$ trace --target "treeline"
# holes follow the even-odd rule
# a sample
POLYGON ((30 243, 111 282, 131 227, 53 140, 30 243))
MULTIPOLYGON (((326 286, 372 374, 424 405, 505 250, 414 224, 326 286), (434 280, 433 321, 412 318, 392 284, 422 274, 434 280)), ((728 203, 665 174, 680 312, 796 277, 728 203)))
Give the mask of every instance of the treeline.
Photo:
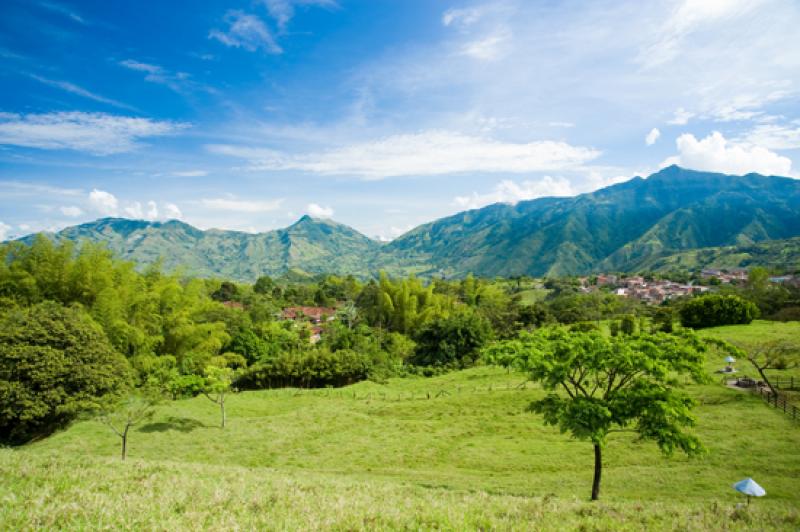
MULTIPOLYGON (((30 245, 14 242, 0 246, 0 440, 24 440, 63 424, 98 396, 114 389, 155 388, 174 400, 219 388, 221 369, 234 388, 249 389, 291 386, 306 387, 341 386, 367 379, 379 380, 411 374, 428 375, 473 364, 489 341, 515 338, 520 331, 557 323, 568 324, 575 330, 596 329, 609 320, 612 335, 650 329, 670 332, 685 301, 654 308, 606 291, 583 293, 576 278, 550 279, 542 285, 532 279, 475 279, 446 280, 392 279, 383 274, 365 282, 352 277, 288 275, 278 279, 263 276, 251 285, 215 279, 187 279, 178 272, 165 273, 158 263, 138 272, 132 263, 115 259, 106 248, 89 242, 78 246, 68 241, 56 244, 41 235, 30 245), (283 311, 291 307, 325 307, 327 314, 317 323, 301 315, 288 320, 283 311), (526 298, 533 286, 542 297, 526 298)), ((795 293, 779 297, 758 270, 750 284, 729 289, 755 302, 763 315, 790 309, 795 293), (784 302, 776 311, 774 301, 784 302)), ((745 313, 749 320, 759 313, 749 308, 745 313)))

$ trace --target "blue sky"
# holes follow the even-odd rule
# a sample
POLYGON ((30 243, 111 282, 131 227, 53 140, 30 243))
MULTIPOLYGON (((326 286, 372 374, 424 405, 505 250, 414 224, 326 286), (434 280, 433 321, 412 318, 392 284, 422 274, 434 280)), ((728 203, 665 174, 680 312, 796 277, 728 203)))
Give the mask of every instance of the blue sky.
POLYGON ((53 230, 103 216, 155 219, 180 218, 199 227, 260 231, 286 226, 305 213, 346 223, 375 238, 390 239, 425 221, 489 203, 586 192, 675 163, 692 168, 735 173, 757 172, 797 177, 800 164, 800 3, 786 0, 524 1, 467 2, 432 0, 274 0, 187 2, 135 2, 3 0, 0 11, 0 235, 1 239, 45 229, 53 230))

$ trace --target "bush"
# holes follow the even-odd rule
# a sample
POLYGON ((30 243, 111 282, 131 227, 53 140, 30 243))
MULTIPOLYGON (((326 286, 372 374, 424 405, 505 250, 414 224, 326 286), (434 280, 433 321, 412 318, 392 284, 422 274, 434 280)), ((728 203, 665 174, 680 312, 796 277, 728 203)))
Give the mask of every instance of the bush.
POLYGON ((444 318, 432 321, 425 326, 416 338, 417 344, 416 350, 411 360, 414 364, 426 366, 434 365, 458 367, 464 367, 472 364, 477 356, 479 350, 491 339, 492 331, 488 322, 476 313, 467 311, 461 311, 444 318))
POLYGON ((689 300, 681 307, 680 312, 681 323, 685 326, 697 329, 701 328, 737 324, 747 324, 757 317, 759 313, 757 306, 751 302, 734 295, 705 295, 689 300))
POLYGON ((132 382, 132 373, 126 359, 114 350, 100 327, 79 308, 66 308, 52 302, 45 302, 23 310, 11 311, 0 317, 0 441, 11 443, 23 443, 63 427, 84 410, 95 407, 103 397, 119 392, 132 382))

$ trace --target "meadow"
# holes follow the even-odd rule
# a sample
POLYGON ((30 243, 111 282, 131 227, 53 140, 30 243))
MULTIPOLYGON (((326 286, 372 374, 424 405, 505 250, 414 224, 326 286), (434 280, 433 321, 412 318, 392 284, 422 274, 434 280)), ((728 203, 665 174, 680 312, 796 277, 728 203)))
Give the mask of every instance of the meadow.
MULTIPOLYGON (((723 387, 716 378, 709 384, 688 386, 698 403, 696 432, 709 451, 699 458, 663 457, 654 444, 635 442, 629 434, 614 434, 606 450, 601 502, 588 502, 592 472, 592 447, 546 426, 525 407, 544 393, 522 375, 491 367, 479 367, 436 377, 393 379, 383 384, 365 382, 339 389, 284 389, 236 393, 228 400, 228 426, 219 429, 219 409, 203 396, 160 405, 154 418, 131 430, 127 462, 119 460, 119 439, 103 424, 88 418, 47 439, 19 448, 0 450, 0 528, 11 530, 40 528, 175 529, 219 528, 232 529, 568 529, 601 530, 799 529, 800 525, 800 424, 767 406, 756 396, 723 387), (736 507, 745 500, 730 485, 752 475, 769 493, 746 507, 736 507)), ((800 335, 800 323, 755 322, 747 326, 725 327, 703 332, 733 340, 800 335)), ((708 353, 708 373, 724 366, 722 353, 708 353)))

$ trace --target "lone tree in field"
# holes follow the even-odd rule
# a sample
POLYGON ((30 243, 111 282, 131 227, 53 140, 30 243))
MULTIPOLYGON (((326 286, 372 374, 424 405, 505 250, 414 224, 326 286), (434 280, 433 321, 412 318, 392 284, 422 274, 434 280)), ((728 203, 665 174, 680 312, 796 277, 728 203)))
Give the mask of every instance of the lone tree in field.
POLYGON ((99 416, 99 420, 111 429, 121 440, 121 459, 126 460, 128 439, 130 429, 143 421, 150 419, 154 412, 154 408, 158 402, 158 397, 152 393, 146 393, 142 395, 132 395, 121 401, 110 403, 103 408, 99 416))
POLYGON ((641 440, 654 440, 665 455, 671 455, 676 448, 690 455, 701 453, 703 448, 695 436, 681 430, 696 423, 691 411, 693 401, 677 389, 679 376, 688 375, 699 383, 708 379, 703 370, 704 347, 693 334, 679 336, 664 333, 608 336, 598 331, 568 331, 562 328, 546 328, 533 333, 523 333, 519 339, 497 343, 484 352, 490 362, 525 371, 550 392, 545 398, 531 403, 530 410, 542 414, 546 424, 556 426, 576 438, 593 443, 595 461, 591 500, 599 499, 602 470, 602 450, 611 432, 636 432, 641 440))
POLYGON ((234 371, 230 368, 226 367, 208 366, 205 371, 205 382, 203 390, 203 395, 220 407, 221 415, 221 428, 225 428, 226 422, 225 402, 229 393, 233 391, 232 385, 234 380, 234 371))

